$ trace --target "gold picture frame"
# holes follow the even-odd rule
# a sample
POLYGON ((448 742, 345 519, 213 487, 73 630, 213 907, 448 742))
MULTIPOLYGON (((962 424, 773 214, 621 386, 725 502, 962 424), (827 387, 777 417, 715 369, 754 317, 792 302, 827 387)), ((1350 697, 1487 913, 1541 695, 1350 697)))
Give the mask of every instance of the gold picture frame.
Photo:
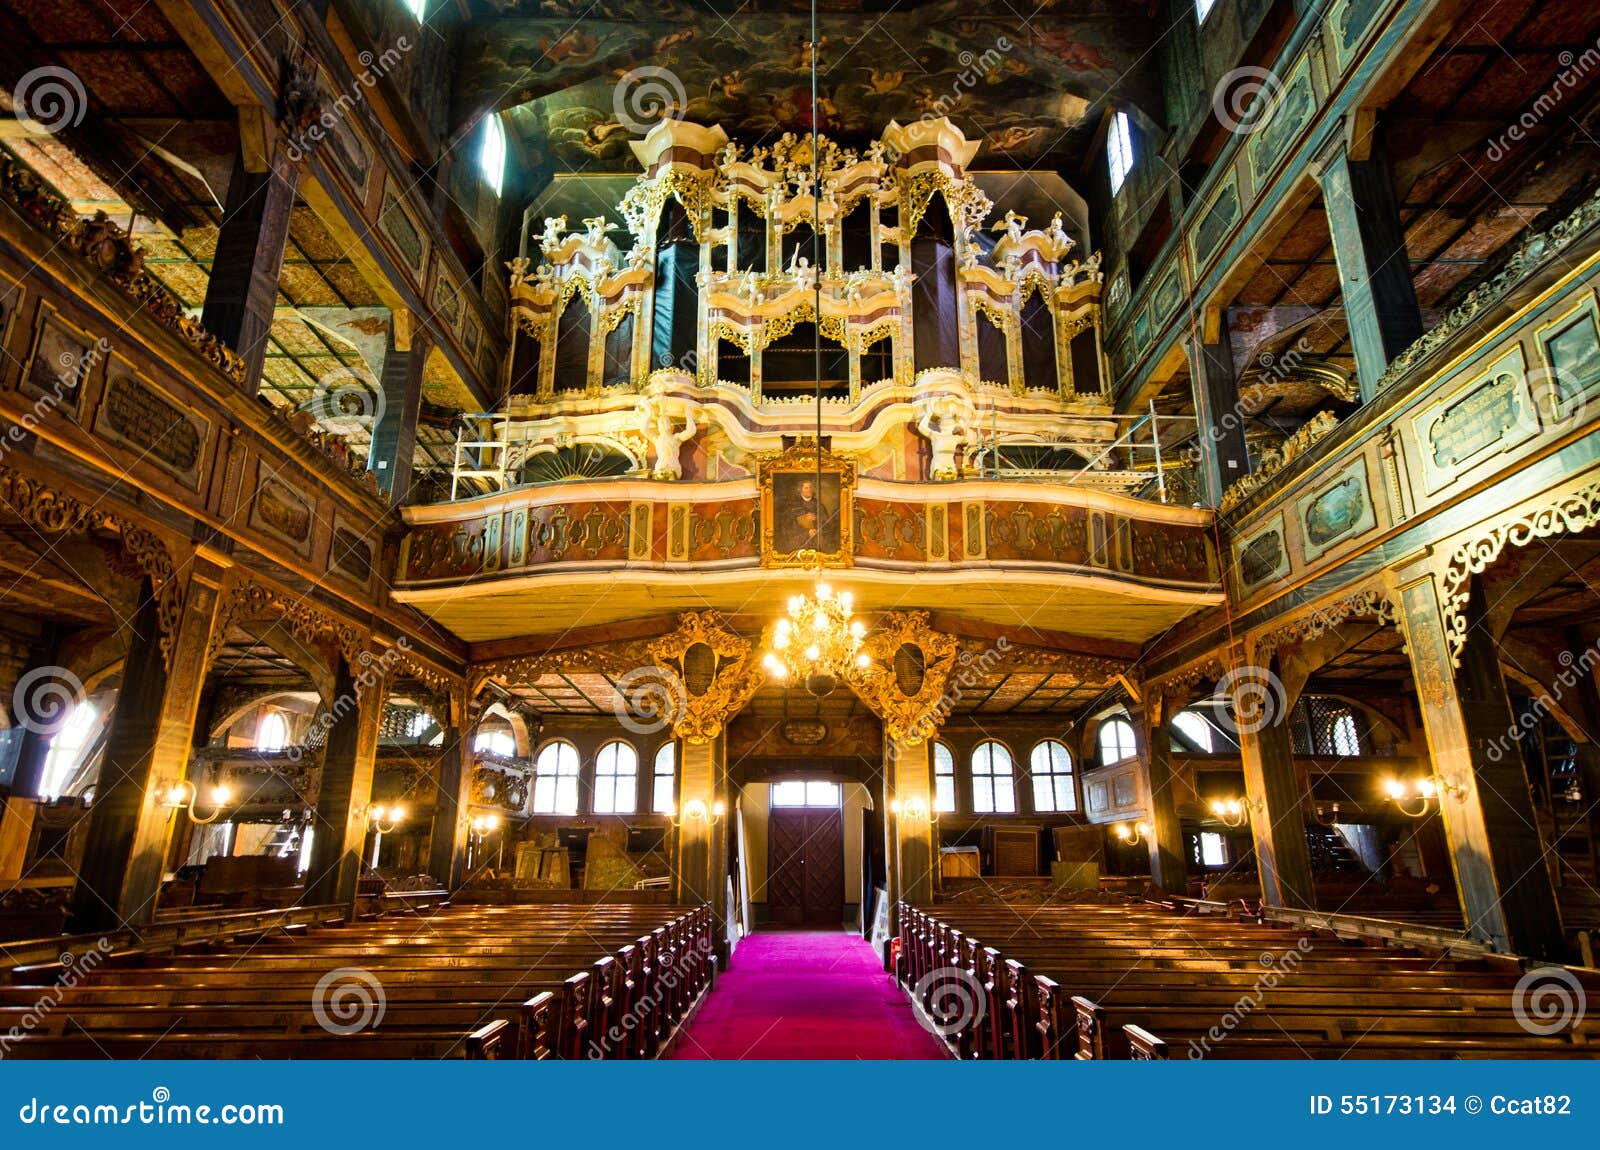
POLYGON ((846 567, 853 566, 853 503, 856 478, 856 461, 823 450, 820 462, 820 492, 817 448, 812 444, 800 443, 757 463, 761 521, 761 564, 763 568, 846 567))

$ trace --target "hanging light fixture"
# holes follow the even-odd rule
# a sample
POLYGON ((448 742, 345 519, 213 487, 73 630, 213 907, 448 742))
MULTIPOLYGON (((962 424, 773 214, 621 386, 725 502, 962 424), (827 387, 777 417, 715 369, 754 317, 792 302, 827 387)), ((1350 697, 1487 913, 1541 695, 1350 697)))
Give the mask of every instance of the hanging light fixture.
MULTIPOLYGON (((810 595, 794 595, 788 601, 788 614, 773 625, 763 663, 770 677, 781 682, 800 682, 814 697, 828 696, 848 672, 870 666, 870 658, 859 650, 867 630, 862 622, 854 618, 851 592, 834 590, 824 579, 819 557, 815 587, 810 595)), ((810 50, 811 80, 811 115, 812 265, 816 269, 814 305, 814 375, 816 486, 819 502, 823 491, 821 322, 822 318, 822 271, 820 195, 820 163, 817 4, 812 0, 810 50)))

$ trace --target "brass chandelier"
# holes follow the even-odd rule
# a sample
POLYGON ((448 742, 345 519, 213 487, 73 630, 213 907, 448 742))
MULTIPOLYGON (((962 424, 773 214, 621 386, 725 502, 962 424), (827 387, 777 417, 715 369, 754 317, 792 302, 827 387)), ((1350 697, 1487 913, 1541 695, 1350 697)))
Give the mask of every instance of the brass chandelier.
POLYGON ((840 680, 852 671, 869 667, 872 660, 859 649, 867 631, 860 619, 853 619, 853 600, 849 591, 836 592, 820 578, 812 594, 791 596, 787 615, 772 626, 763 665, 774 680, 802 683, 816 698, 830 694, 840 680))

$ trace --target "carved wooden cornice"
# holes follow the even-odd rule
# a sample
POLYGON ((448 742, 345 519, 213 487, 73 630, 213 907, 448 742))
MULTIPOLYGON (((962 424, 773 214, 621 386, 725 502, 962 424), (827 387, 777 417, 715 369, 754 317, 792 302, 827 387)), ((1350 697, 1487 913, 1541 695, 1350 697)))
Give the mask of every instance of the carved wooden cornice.
POLYGON ((172 552, 159 536, 136 523, 101 510, 12 469, 0 465, 0 504, 43 535, 87 535, 94 530, 116 531, 131 565, 130 574, 148 575, 157 597, 158 621, 163 659, 170 670, 172 655, 172 643, 185 604, 185 590, 176 574, 172 552))
POLYGON ((1233 484, 1224 492, 1219 502, 1219 510, 1226 514, 1283 471, 1292 461, 1334 430, 1338 425, 1338 419, 1332 412, 1324 411, 1314 416, 1293 433, 1279 449, 1267 453, 1256 469, 1233 484))
POLYGON ((223 593, 205 660, 209 668, 225 643, 227 630, 234 624, 265 621, 284 624, 295 638, 309 646, 331 639, 355 676, 360 691, 379 686, 386 690, 390 680, 402 668, 422 670, 405 657, 404 647, 391 646, 373 639, 369 634, 306 597, 267 586, 248 576, 234 581, 223 593))
POLYGON ((860 648, 872 660, 868 668, 852 668, 846 682, 884 723, 885 736, 896 743, 914 746, 933 736, 952 708, 960 690, 951 691, 951 677, 960 658, 970 665, 974 661, 955 636, 932 630, 927 611, 899 611, 880 617, 860 648))
POLYGON ((1368 587, 1351 592, 1275 628, 1258 639, 1254 645, 1257 660, 1264 664, 1277 650, 1287 645, 1314 641, 1352 619, 1365 618, 1377 624, 1397 624, 1399 610, 1386 593, 1378 588, 1368 587))
POLYGON ((1467 635, 1467 609, 1473 576, 1486 570, 1508 546, 1524 547, 1535 540, 1584 531, 1600 523, 1600 479, 1592 479, 1544 497, 1509 520, 1490 526, 1459 544, 1451 554, 1443 576, 1440 597, 1446 639, 1454 666, 1458 666, 1467 635))
POLYGON ((766 680, 749 642, 726 627, 719 612, 710 610, 682 614, 678 629, 649 643, 648 649, 654 665, 669 670, 681 691, 679 713, 671 717, 674 736, 698 745, 719 736, 727 723, 740 711, 766 680), (702 683, 692 657, 696 647, 710 650, 709 679, 702 683))

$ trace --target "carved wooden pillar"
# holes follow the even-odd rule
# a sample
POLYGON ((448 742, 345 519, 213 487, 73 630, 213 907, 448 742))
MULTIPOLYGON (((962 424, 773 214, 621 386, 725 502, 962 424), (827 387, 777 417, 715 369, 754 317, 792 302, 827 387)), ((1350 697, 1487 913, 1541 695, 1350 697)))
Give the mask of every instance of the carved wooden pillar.
POLYGON ((1363 400, 1371 399, 1388 364, 1422 335, 1422 321, 1390 170, 1380 143, 1373 144, 1370 160, 1353 161, 1341 141, 1336 151, 1319 158, 1324 204, 1340 277, 1342 297, 1363 400))
POLYGON ((1145 789, 1149 799, 1147 816, 1152 831, 1147 838, 1152 884, 1165 892, 1182 895, 1187 892, 1187 860, 1172 778, 1170 737, 1167 728, 1169 702, 1158 694, 1146 700, 1142 708, 1134 713, 1141 769, 1145 776, 1145 789))
POLYGON ((374 774, 378 736, 387 687, 376 665, 354 670, 343 655, 339 657, 329 709, 333 719, 326 736, 321 782, 317 800, 315 830, 304 901, 311 905, 336 904, 355 910, 374 774))
POLYGON ((469 810, 473 767, 476 762, 473 747, 478 715, 463 692, 454 692, 450 700, 451 715, 441 716, 447 723, 439 756, 437 792, 430 837, 429 874, 446 890, 454 891, 464 879, 466 842, 469 832, 469 810))
POLYGON ((718 926, 716 941, 719 964, 726 965, 728 954, 726 936, 720 925, 726 922, 728 804, 727 806, 726 738, 722 735, 700 742, 685 740, 680 743, 680 768, 674 884, 675 900, 687 904, 708 903, 718 926))
POLYGON ((896 896, 911 903, 928 904, 933 899, 937 851, 930 814, 932 810, 931 777, 931 737, 912 742, 893 738, 886 731, 884 739, 885 754, 883 767, 886 784, 885 824, 888 830, 891 864, 890 874, 896 896))
POLYGON ((1191 345, 1194 403, 1199 414, 1202 439, 1199 461, 1209 502, 1215 506, 1226 489, 1249 473, 1250 467, 1244 432, 1244 423, 1227 322, 1224 316, 1217 342, 1191 345))
POLYGON ((299 176, 285 149, 275 147, 260 167, 247 161, 242 150, 236 159, 206 291, 201 320, 203 326, 241 356, 247 368, 243 388, 253 395, 259 388, 299 176))
POLYGON ((1475 614, 1482 595, 1473 593, 1458 675, 1453 670, 1434 579, 1428 573, 1400 588, 1407 644, 1434 771, 1439 781, 1438 801, 1468 932, 1500 949, 1531 957, 1560 959, 1566 956, 1558 908, 1546 863, 1510 704, 1504 688, 1493 633, 1475 614))
POLYGON ((84 854, 68 922, 70 933, 112 931, 126 924, 145 924, 154 918, 172 812, 163 802, 170 788, 183 778, 192 745, 192 736, 217 610, 222 565, 202 552, 168 579, 178 581, 166 594, 169 605, 181 590, 181 602, 163 656, 162 597, 148 576, 142 580, 137 608, 127 626, 129 640, 118 697, 106 741, 84 854))
MULTIPOLYGON (((1303 791, 1295 764, 1288 715, 1291 701, 1285 698, 1282 705, 1240 705, 1237 698, 1230 701, 1230 714, 1240 742, 1247 806, 1263 902, 1268 905, 1302 909, 1316 909, 1315 885, 1306 838, 1303 791)), ((1253 677, 1264 687, 1272 682, 1268 669, 1234 668, 1235 691, 1241 694, 1253 677)))

